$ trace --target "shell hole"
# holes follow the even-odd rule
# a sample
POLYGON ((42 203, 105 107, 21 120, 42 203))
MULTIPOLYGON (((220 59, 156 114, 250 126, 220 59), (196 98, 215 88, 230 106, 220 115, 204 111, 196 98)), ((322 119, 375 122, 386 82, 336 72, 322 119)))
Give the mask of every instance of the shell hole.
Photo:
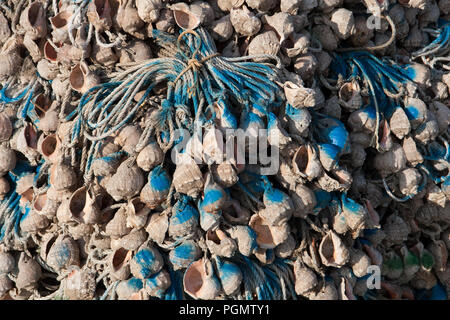
POLYGON ((321 251, 323 256, 329 261, 331 262, 335 261, 334 256, 334 246, 331 238, 329 237, 328 237, 323 244, 322 249, 321 251))
POLYGON ((56 61, 57 59, 57 52, 53 46, 47 41, 44 46, 44 54, 47 59, 52 61, 56 61))
POLYGON ((213 241, 214 243, 219 244, 220 244, 220 240, 216 232, 211 230, 208 230, 207 235, 207 240, 213 241))
POLYGON ((264 224, 263 223, 263 219, 261 218, 257 218, 254 223, 252 227, 257 234, 257 238, 259 243, 269 244, 273 244, 274 242, 272 234, 269 226, 264 224))
POLYGON ((37 148, 37 136, 36 132, 31 124, 29 124, 25 129, 24 133, 26 142, 28 147, 35 149, 37 148))
POLYGON ((109 7, 108 2, 108 0, 94 0, 95 5, 97 14, 101 17, 103 16, 109 7))
POLYGON ((63 12, 61 12, 54 17, 50 19, 52 24, 55 28, 62 28, 67 25, 69 19, 71 15, 69 12, 65 11, 63 12))
POLYGON ((81 67, 79 63, 77 66, 75 66, 71 73, 69 78, 70 84, 75 90, 77 90, 81 89, 84 83, 84 76, 82 68, 81 67))
POLYGON ((187 270, 185 278, 185 290, 189 292, 194 293, 198 292, 201 288, 203 284, 202 273, 201 275, 201 270, 198 270, 195 265, 193 265, 187 270))
POLYGON ((305 146, 302 146, 297 152, 294 157, 294 161, 297 165, 297 166, 300 171, 304 171, 306 169, 308 162, 308 154, 307 150, 305 146))
POLYGON ((47 198, 46 194, 43 194, 41 195, 40 196, 39 195, 34 204, 34 209, 38 211, 41 211, 45 205, 47 200, 47 198))
POLYGON ((194 16, 190 14, 180 10, 174 10, 174 17, 176 22, 181 28, 188 29, 193 29, 198 26, 199 22, 199 20, 194 16))
POLYGON ((41 147, 43 155, 45 156, 49 156, 53 154, 55 152, 57 144, 57 140, 55 135, 49 135, 51 136, 47 136, 42 143, 42 147, 41 147))
POLYGON ((82 212, 86 202, 86 192, 84 189, 79 191, 73 196, 72 201, 70 201, 69 208, 74 217, 79 217, 82 212))
POLYGON ((52 246, 55 242, 57 237, 55 236, 53 236, 50 241, 47 242, 45 247, 43 248, 45 253, 45 256, 47 256, 52 246))
POLYGON ((114 254, 112 263, 114 270, 116 270, 123 266, 125 263, 131 259, 131 252, 123 248, 121 248, 117 250, 116 251, 114 254))
POLYGON ((46 111, 49 109, 49 100, 45 95, 41 94, 39 94, 36 98, 34 105, 36 106, 35 111, 40 118, 44 116, 46 111))
POLYGON ((28 19, 31 25, 34 25, 36 22, 40 11, 41 5, 41 3, 39 2, 34 2, 31 6, 28 12, 28 19))

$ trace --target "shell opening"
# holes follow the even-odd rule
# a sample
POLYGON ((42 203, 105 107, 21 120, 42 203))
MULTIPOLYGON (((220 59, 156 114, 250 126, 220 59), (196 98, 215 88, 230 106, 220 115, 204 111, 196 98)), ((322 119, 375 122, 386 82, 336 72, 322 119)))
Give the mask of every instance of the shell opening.
POLYGON ((43 140, 41 150, 42 148, 42 154, 47 157, 52 155, 55 151, 57 146, 57 142, 56 135, 49 135, 43 140))
POLYGON ((130 260, 131 260, 131 251, 129 251, 123 248, 119 248, 114 254, 112 262, 113 269, 116 270, 120 269, 120 268, 130 260))
POLYGON ((71 73, 70 74, 69 81, 71 86, 76 90, 78 90, 82 88, 84 84, 84 73, 81 64, 77 64, 73 69, 71 73))
POLYGON ((35 24, 37 21, 41 6, 41 3, 37 1, 30 6, 28 13, 28 19, 31 25, 35 25, 35 24))

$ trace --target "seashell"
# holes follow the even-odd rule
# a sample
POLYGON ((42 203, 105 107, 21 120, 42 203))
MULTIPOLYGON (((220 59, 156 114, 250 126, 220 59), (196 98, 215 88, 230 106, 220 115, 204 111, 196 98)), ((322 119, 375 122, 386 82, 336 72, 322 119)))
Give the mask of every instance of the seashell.
POLYGON ((250 42, 248 46, 248 54, 251 55, 267 54, 272 55, 277 55, 280 49, 279 41, 277 35, 274 31, 269 30, 259 34, 254 37, 250 42))
POLYGON ((0 176, 2 176, 9 172, 9 171, 13 170, 16 165, 16 155, 14 151, 10 149, 3 146, 0 146, 0 176))
POLYGON ((227 198, 225 191, 216 183, 214 181, 211 174, 208 172, 207 176, 204 189, 202 202, 201 203, 202 210, 208 213, 218 213, 225 206, 227 198))
POLYGON ((94 224, 98 222, 102 214, 100 210, 99 197, 93 194, 94 193, 84 186, 75 191, 72 195, 68 201, 68 211, 72 219, 80 223, 90 224, 94 224))
POLYGON ((184 291, 190 296, 195 299, 199 299, 208 300, 216 298, 219 295, 221 287, 219 280, 216 277, 214 273, 213 268, 211 261, 205 258, 203 258, 190 264, 185 273, 183 279, 183 283, 184 291))
POLYGON ((415 166, 420 163, 424 161, 423 157, 419 151, 418 150, 415 142, 413 138, 411 137, 407 137, 403 139, 403 150, 408 163, 409 164, 413 166, 415 166))
POLYGON ((379 153, 375 156, 374 163, 374 167, 379 171, 381 176, 385 177, 391 173, 395 173, 398 172, 406 167, 406 157, 405 153, 400 145, 394 142, 392 149, 384 153, 379 153))
POLYGON ((136 2, 136 6, 139 17, 145 22, 150 23, 157 22, 159 17, 159 10, 163 8, 163 5, 161 0, 137 0, 136 2))
POLYGON ((227 261, 218 257, 214 257, 219 279, 223 290, 226 295, 232 295, 237 292, 240 287, 241 283, 242 283, 243 277, 242 273, 239 267, 235 264, 229 261, 227 261))
POLYGON ((263 197, 263 202, 266 208, 259 212, 259 215, 271 225, 280 225, 284 224, 291 218, 294 206, 292 201, 288 195, 278 189, 269 187, 265 191, 263 197))
POLYGON ((230 39, 233 34, 234 29, 230 19, 230 15, 228 14, 213 22, 212 23, 209 29, 214 40, 221 42, 224 42, 230 39))
POLYGON ((350 36, 350 40, 353 46, 358 47, 362 47, 367 45, 369 41, 373 38, 374 34, 374 30, 368 26, 367 22, 367 18, 363 15, 355 15, 354 17, 355 29, 354 33, 350 36))
POLYGON ((239 178, 237 174, 236 170, 233 165, 229 162, 228 161, 224 161, 224 162, 217 164, 213 164, 211 167, 211 173, 213 177, 214 182, 215 181, 223 187, 227 188, 230 187, 238 182, 239 178))
POLYGON ((167 215, 153 214, 152 214, 148 220, 147 224, 146 229, 149 235, 149 238, 157 243, 161 243, 164 241, 165 235, 168 229, 169 223, 167 215))
POLYGON ((77 183, 77 179, 76 175, 74 171, 71 167, 61 163, 57 163, 52 165, 50 169, 50 182, 54 189, 58 191, 61 190, 66 190, 72 188, 77 183))
POLYGON ((307 297, 311 300, 338 300, 339 295, 337 290, 333 282, 331 281, 325 281, 325 282, 321 288, 318 292, 313 292, 307 297))
POLYGON ((417 169, 411 168, 406 168, 406 169, 402 171, 397 174, 399 180, 399 186, 400 192, 406 196, 410 195, 414 195, 418 193, 419 184, 422 178, 421 174, 420 173, 417 169))
POLYGON ((224 152, 223 137, 221 131, 212 126, 206 130, 205 134, 203 137, 202 152, 203 150, 203 159, 206 164, 220 163, 223 161, 224 152))
POLYGON ((65 282, 64 289, 64 297, 66 297, 70 300, 89 300, 93 299, 95 293, 96 285, 96 273, 84 268, 82 269, 76 266, 72 266, 68 268, 73 271, 63 280, 65 282))
POLYGON ((317 99, 317 94, 314 89, 306 88, 289 81, 288 81, 283 84, 285 94, 288 101, 294 108, 298 108, 313 107, 322 102, 317 99))
POLYGON ((288 237, 290 232, 290 228, 287 223, 281 224, 277 226, 272 225, 266 220, 258 214, 254 214, 250 219, 249 226, 253 229, 257 236, 256 241, 259 247, 265 249, 272 249, 285 241, 288 237))
POLYGON ((318 284, 318 280, 316 275, 311 269, 306 267, 301 261, 298 257, 294 264, 295 289, 295 292, 299 295, 304 296, 308 296, 316 288, 318 284))
POLYGON ((4 112, 0 112, 0 142, 7 141, 11 137, 12 133, 12 126, 11 121, 7 114, 4 112))
POLYGON ((28 34, 25 34, 23 41, 23 45, 28 51, 33 61, 33 62, 37 62, 43 58, 42 45, 43 40, 42 39, 37 43, 33 40, 31 38, 28 34))
POLYGON ((27 35, 33 40, 44 37, 47 33, 46 16, 44 5, 39 1, 34 1, 27 6, 20 16, 20 24, 24 29, 27 35))
POLYGON ((254 35, 258 33, 261 27, 261 22, 258 17, 256 17, 244 4, 238 8, 231 8, 230 13, 230 21, 233 26, 235 31, 241 35, 246 36, 250 36, 254 35))
MULTIPOLYGON (((283 43, 283 50, 284 48, 286 54, 289 58, 293 58, 298 56, 299 55, 305 54, 307 53, 307 49, 310 45, 310 38, 307 34, 294 32, 291 36, 291 38, 287 40, 283 43)), ((294 27, 295 29, 295 25, 294 23, 294 27)))
POLYGON ((311 79, 315 73, 318 67, 318 61, 316 57, 312 54, 308 53, 305 54, 297 56, 293 62, 294 64, 294 69, 297 74, 305 81, 311 79))
POLYGON ((119 62, 123 64, 127 63, 136 62, 141 62, 152 58, 152 53, 150 48, 144 41, 136 40, 132 40, 128 45, 121 49, 119 53, 120 55, 119 62))
POLYGON ((11 35, 11 32, 10 27, 9 27, 7 18, 5 17, 3 13, 0 13, 0 39, 3 39, 1 40, 0 41, 0 45, 4 43, 5 42, 4 39, 8 39, 11 35))
POLYGON ((199 213, 196 208, 191 205, 187 197, 182 197, 174 206, 172 209, 172 214, 169 220, 169 226, 168 230, 171 237, 177 238, 189 235, 193 233, 197 229, 199 218, 199 213))
POLYGON ((83 94, 92 88, 100 84, 100 81, 97 75, 89 69, 88 65, 83 61, 79 63, 71 70, 69 78, 70 85, 72 89, 79 92, 83 94))
POLYGON ((371 261, 368 255, 365 254, 364 251, 355 249, 351 249, 350 252, 350 258, 349 263, 355 276, 359 277, 359 278, 364 276, 367 274, 369 266, 371 265, 371 261))
POLYGON ((206 243, 211 253, 215 255, 230 258, 233 256, 237 248, 235 241, 227 236, 226 233, 219 229, 211 230, 207 231, 206 236, 206 243))
MULTIPOLYGON (((68 228, 70 234, 74 240, 78 241, 78 244, 82 241, 84 241, 85 237, 89 237, 94 231, 94 229, 92 225, 80 224, 76 225, 69 225, 68 228)), ((80 244, 79 245, 80 253, 81 258, 84 258, 85 252, 84 245, 80 244)))
POLYGON ((439 132, 445 132, 447 129, 450 123, 450 111, 448 107, 444 104, 438 101, 434 101, 431 105, 431 109, 436 116, 437 124, 438 122, 439 132))
POLYGON ((111 242, 111 247, 112 249, 116 249, 121 247, 127 250, 134 251, 138 249, 147 239, 148 235, 144 229, 133 229, 131 232, 118 239, 112 239, 111 242))
POLYGON ((444 272, 446 269, 448 258, 448 251, 444 241, 440 240, 438 240, 431 243, 427 246, 427 250, 431 253, 433 257, 435 262, 433 267, 436 272, 444 272))
POLYGON ((20 290, 25 289, 32 289, 37 288, 38 282, 42 275, 41 266, 36 262, 34 258, 27 256, 25 252, 21 252, 19 257, 18 264, 18 273, 15 282, 16 287, 20 290))
POLYGON ((163 8, 165 9, 160 10, 159 19, 159 21, 155 23, 155 26, 157 30, 165 31, 166 32, 172 33, 174 32, 175 22, 173 12, 172 10, 163 8))
POLYGON ((306 176, 309 181, 310 181, 316 178, 321 174, 322 170, 322 166, 320 161, 318 157, 317 151, 310 145, 304 145, 298 148, 294 156, 292 165, 293 167, 294 173, 298 174, 302 174, 306 176))
MULTIPOLYGON (((159 206, 163 202, 165 201, 169 193, 169 190, 171 185, 170 178, 166 171, 161 167, 163 166, 159 166, 150 171, 148 177, 148 181, 142 189, 140 195, 141 201, 143 201, 149 208, 153 209, 159 206)), ((175 180, 175 173, 174 175, 174 182, 175 180)))
MULTIPOLYGON (((106 186, 106 191, 110 194, 116 202, 122 199, 130 199, 135 196, 139 194, 144 184, 144 178, 141 169, 135 164, 131 165, 131 158, 121 163, 116 172, 109 180, 106 186)), ((146 202, 143 198, 142 200, 146 202)))
POLYGON ((126 235, 130 233, 131 229, 127 224, 127 218, 126 209, 125 207, 121 207, 120 209, 116 211, 113 218, 106 225, 105 230, 105 234, 113 238, 119 238, 126 235))
POLYGON ((4 43, 0 52, 0 78, 7 77, 17 72, 22 64, 23 59, 20 55, 18 50, 19 44, 19 40, 15 37, 11 37, 4 43))
POLYGON ((190 240, 186 240, 176 247, 170 251, 168 257, 173 266, 174 270, 177 270, 186 268, 193 262, 200 258, 201 254, 201 251, 196 242, 190 240))
POLYGON ((314 192, 306 186, 300 184, 296 186, 295 190, 290 193, 291 198, 293 202, 294 206, 293 216, 298 217, 305 218, 308 214, 312 213, 314 208, 317 204, 317 201, 314 192))
POLYGON ((216 228, 220 223, 222 215, 222 211, 221 210, 214 212, 215 213, 205 211, 203 207, 203 202, 199 201, 198 203, 198 207, 200 216, 200 227, 205 231, 216 228))
POLYGON ((333 51, 337 49, 338 45, 338 40, 332 30, 328 25, 322 24, 316 24, 312 29, 311 33, 313 37, 319 41, 322 46, 323 49, 326 50, 333 51))
POLYGON ((403 262, 402 258, 393 251, 389 251, 384 254, 382 268, 381 273, 382 271, 382 275, 385 275, 388 279, 392 279, 392 280, 400 278, 403 272, 403 262))
POLYGON ((126 212, 127 216, 126 223, 129 227, 137 229, 143 228, 146 224, 150 210, 143 202, 141 202, 139 198, 135 198, 128 201, 126 212))
POLYGON ((407 115, 403 109, 404 108, 397 107, 394 112, 389 121, 389 126, 391 130, 399 139, 403 139, 404 137, 410 133, 411 127, 410 123, 408 119, 407 115))
POLYGON ((124 126, 119 132, 117 136, 114 140, 114 144, 115 143, 122 147, 125 152, 129 153, 133 153, 134 150, 139 140, 141 134, 141 130, 136 126, 130 125, 126 126, 124 126))
POLYGON ((109 0, 95 0, 90 2, 88 6, 88 10, 86 14, 89 21, 95 28, 99 32, 110 29, 112 25, 112 19, 111 17, 112 13, 112 9, 109 0))
POLYGON ((426 198, 430 204, 431 203, 441 207, 444 208, 446 207, 446 197, 443 191, 437 186, 433 184, 428 186, 426 197, 426 198))
POLYGON ((24 232, 30 233, 35 232, 36 232, 45 228, 50 224, 50 221, 45 216, 40 214, 34 210, 30 210, 28 207, 25 211, 25 213, 20 220, 20 229, 24 232))
POLYGON ((136 253, 130 262, 130 270, 134 277, 141 279, 148 278, 161 270, 164 264, 163 259, 161 255, 156 248, 150 247, 145 247, 136 252, 136 253))
POLYGON ((299 109, 294 108, 287 104, 285 112, 288 119, 289 131, 290 133, 302 136, 307 136, 309 131, 309 126, 312 119, 310 114, 307 109, 303 108, 299 109))
POLYGON ((191 157, 187 157, 186 161, 184 161, 180 164, 178 164, 173 175, 173 180, 174 186, 176 191, 190 196, 196 198, 203 189, 204 183, 203 179, 202 174, 198 166, 191 157))
POLYGON ((279 39, 279 43, 282 43, 294 33, 294 22, 291 15, 287 13, 283 12, 278 12, 272 15, 264 15, 261 21, 265 24, 265 28, 272 29, 277 33, 279 39))
POLYGON ((248 257, 256 250, 258 246, 257 241, 258 234, 250 227, 242 225, 236 225, 227 230, 232 239, 233 239, 237 242, 239 252, 243 255, 248 257))
POLYGON ((9 291, 14 288, 14 284, 6 274, 1 274, 0 277, 0 298, 3 298, 8 292, 9 291))
POLYGON ((339 237, 335 232, 330 230, 323 238, 319 246, 319 252, 322 262, 325 266, 340 267, 344 265, 350 260, 350 256, 349 250, 345 246, 345 245, 339 237))
POLYGON ((418 256, 416 255, 411 251, 404 245, 403 245, 400 250, 400 254, 403 261, 403 276, 407 277, 408 278, 412 277, 420 268, 420 261, 418 256))
POLYGON ((437 283, 437 281, 436 276, 432 273, 428 271, 423 270, 419 270, 414 276, 412 280, 410 282, 412 287, 416 289, 422 289, 429 290, 433 288, 437 283))
POLYGON ((177 3, 171 6, 171 10, 173 10, 173 14, 175 19, 176 24, 181 28, 186 29, 195 29, 202 22, 199 16, 192 12, 190 7, 188 4, 184 3, 177 3))
POLYGON ((162 270, 156 274, 146 279, 145 278, 144 286, 147 293, 151 296, 157 297, 159 298, 163 298, 163 293, 170 287, 171 283, 170 275, 165 269, 162 270))
POLYGON ((344 40, 349 38, 355 31, 355 23, 353 13, 349 10, 344 8, 340 8, 332 12, 330 22, 331 20, 331 26, 336 34, 339 38, 344 40))
POLYGON ((271 264, 274 262, 275 258, 274 250, 272 249, 266 249, 258 248, 254 253, 255 257, 259 260, 260 263, 265 264, 271 264))
MULTIPOLYGON (((0 252, 0 275, 8 274, 9 273, 13 271, 15 267, 15 261, 14 257, 11 253, 5 252, 0 252)), ((0 297, 4 295, 0 294, 0 297)))
MULTIPOLYGON (((119 56, 110 48, 101 47, 95 43, 94 43, 92 47, 90 58, 96 63, 106 66, 111 66, 115 64, 119 58, 119 56)), ((105 41, 101 35, 99 37, 101 41, 105 41)))
MULTIPOLYGON (((439 133, 439 129, 438 124, 434 116, 431 117, 433 118, 429 120, 424 123, 417 128, 413 134, 414 138, 419 142, 423 144, 426 144, 434 140, 435 140, 439 133)), ((429 115, 431 115, 431 112, 428 112, 429 115)))
POLYGON ((141 300, 142 291, 144 285, 142 280, 134 277, 131 278, 127 280, 120 281, 116 288, 116 294, 118 295, 118 299, 121 300, 141 300))
POLYGON ((230 202, 231 206, 229 208, 225 208, 223 211, 223 215, 224 217, 229 223, 234 224, 247 224, 250 218, 250 212, 244 208, 241 207, 238 201, 231 199, 230 202))
POLYGON ((341 105, 350 111, 358 110, 363 104, 361 93, 361 89, 358 82, 354 80, 344 83, 340 88, 338 93, 339 95, 339 101, 341 105))
POLYGON ((227 12, 231 10, 233 8, 237 8, 241 7, 244 4, 245 0, 218 0, 217 3, 218 6, 221 11, 227 12))
POLYGON ((291 256, 297 246, 296 241, 292 235, 291 233, 286 240, 275 248, 274 252, 277 257, 283 258, 287 258, 291 256))
POLYGON ((49 19, 52 26, 52 35, 54 42, 60 43, 64 43, 65 42, 69 39, 68 30, 68 25, 71 18, 73 14, 72 10, 65 10, 59 12, 53 17, 49 19))
POLYGON ((143 40, 145 39, 145 35, 142 29, 145 25, 144 21, 140 19, 136 5, 134 1, 130 1, 121 1, 116 15, 116 19, 117 23, 122 29, 122 30, 139 39, 143 40))
POLYGON ((46 257, 46 263, 52 268, 59 273, 62 270, 66 270, 70 266, 75 265, 79 265, 80 254, 78 246, 74 240, 69 236, 60 235, 55 241, 50 248, 46 257))

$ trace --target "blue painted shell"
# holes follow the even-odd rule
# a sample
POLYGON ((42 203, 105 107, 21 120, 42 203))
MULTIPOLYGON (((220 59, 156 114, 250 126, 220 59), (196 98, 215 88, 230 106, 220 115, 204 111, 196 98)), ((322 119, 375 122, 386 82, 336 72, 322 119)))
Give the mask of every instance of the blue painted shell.
POLYGON ((185 196, 182 196, 181 199, 176 202, 172 210, 172 214, 169 220, 169 234, 173 237, 182 237, 191 233, 195 230, 199 223, 199 212, 194 206, 190 204, 189 197, 185 196))
POLYGON ((218 276, 225 294, 230 295, 234 293, 240 286, 242 281, 242 273, 239 267, 235 264, 229 261, 219 258, 220 257, 215 257, 216 266, 218 274, 218 276))
POLYGON ((164 264, 163 258, 157 249, 152 247, 148 247, 139 250, 134 256, 130 262, 130 270, 133 275, 137 278, 143 279, 147 278, 160 271, 164 264))
POLYGON ((315 189, 313 191, 317 201, 317 203, 313 210, 314 213, 319 213, 319 212, 327 207, 329 207, 328 206, 332 199, 332 197, 330 193, 324 190, 320 189, 315 189))
POLYGON ((118 294, 119 299, 124 300, 130 299, 135 294, 139 293, 139 291, 143 289, 143 282, 141 279, 132 277, 132 278, 120 282, 117 287, 116 290, 117 296, 118 294))
POLYGON ((169 261, 173 264, 174 270, 182 269, 187 267, 191 263, 196 260, 201 256, 201 250, 195 242, 191 240, 186 240, 176 247, 170 251, 169 256, 169 261))
POLYGON ((145 289, 150 296, 158 297, 159 298, 163 298, 164 296, 165 291, 170 287, 171 283, 170 275, 167 271, 163 269, 163 270, 144 280, 145 288, 145 289))
POLYGON ((347 197, 346 194, 341 194, 341 204, 344 215, 348 226, 353 230, 360 228, 364 223, 368 217, 368 214, 366 208, 352 199, 347 197))
POLYGON ((213 213, 208 212, 203 209, 203 202, 200 202, 199 207, 198 205, 200 216, 200 224, 201 228, 205 231, 207 231, 219 225, 222 216, 222 212, 220 211, 213 213))
POLYGON ((147 204, 150 208, 155 208, 165 201, 169 193, 170 188, 171 184, 171 179, 167 172, 160 165, 149 172, 148 179, 147 183, 142 190, 140 196, 142 201, 147 204))
POLYGON ((335 145, 326 143, 322 143, 317 145, 319 150, 319 158, 322 165, 326 170, 330 171, 336 168, 337 170, 340 151, 339 147, 335 145))
POLYGON ((227 200, 227 196, 223 188, 212 180, 212 174, 208 174, 207 180, 205 185, 204 190, 203 198, 201 202, 201 210, 206 211, 204 212, 215 214, 219 213, 224 206, 227 200))

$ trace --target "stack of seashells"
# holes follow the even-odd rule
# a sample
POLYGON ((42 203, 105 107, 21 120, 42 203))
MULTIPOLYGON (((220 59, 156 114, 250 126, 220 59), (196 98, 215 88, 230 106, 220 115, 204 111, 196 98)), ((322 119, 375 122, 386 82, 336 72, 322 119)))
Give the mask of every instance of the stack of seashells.
POLYGON ((286 299, 341 300, 397 299, 443 300, 450 298, 450 160, 450 0, 220 0, 202 1, 140 0, 4 0, 0 8, 0 300, 99 299, 286 299), (276 171, 266 175, 268 164, 264 158, 255 159, 250 142, 239 141, 238 132, 262 142, 276 165, 276 171), (237 142, 232 157, 227 152, 229 143, 237 142), (235 130, 235 135, 226 136, 227 130, 235 130))

